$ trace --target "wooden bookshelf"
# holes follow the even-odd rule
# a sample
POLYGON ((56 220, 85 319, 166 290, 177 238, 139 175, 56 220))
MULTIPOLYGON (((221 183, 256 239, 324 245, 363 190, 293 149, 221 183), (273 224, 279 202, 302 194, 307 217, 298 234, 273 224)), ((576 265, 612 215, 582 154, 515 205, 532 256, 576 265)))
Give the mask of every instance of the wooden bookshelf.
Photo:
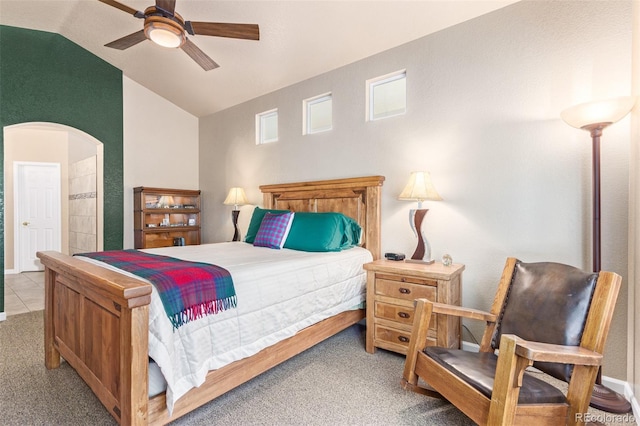
POLYGON ((163 247, 181 245, 182 239, 185 245, 196 245, 201 243, 201 199, 200 190, 186 190, 162 188, 136 187, 134 191, 134 243, 136 249, 163 247))

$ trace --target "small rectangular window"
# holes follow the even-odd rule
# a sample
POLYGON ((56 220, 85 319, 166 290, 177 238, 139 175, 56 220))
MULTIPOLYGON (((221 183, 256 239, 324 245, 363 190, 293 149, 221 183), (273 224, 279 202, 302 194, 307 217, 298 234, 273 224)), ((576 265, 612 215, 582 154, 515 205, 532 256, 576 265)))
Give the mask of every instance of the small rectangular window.
POLYGON ((312 134, 327 131, 332 129, 332 93, 328 93, 307 99, 303 101, 303 134, 312 134))
POLYGON ((278 112, 276 108, 262 113, 256 114, 256 144, 260 145, 261 144, 269 143, 278 141, 278 112))
POLYGON ((403 114, 406 112, 406 69, 387 75, 368 80, 367 83, 367 120, 371 121, 403 114))

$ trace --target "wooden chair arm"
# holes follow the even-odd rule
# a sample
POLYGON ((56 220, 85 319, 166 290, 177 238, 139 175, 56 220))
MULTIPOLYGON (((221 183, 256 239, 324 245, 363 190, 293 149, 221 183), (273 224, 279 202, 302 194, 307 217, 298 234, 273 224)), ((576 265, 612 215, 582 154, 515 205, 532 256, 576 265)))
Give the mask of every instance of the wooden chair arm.
POLYGON ((435 302, 425 298, 414 300, 415 309, 415 313, 412 332, 409 344, 403 376, 407 387, 414 387, 417 383, 417 376, 414 371, 417 357, 417 353, 422 351, 425 347, 427 343, 427 337, 432 314, 443 314, 485 321, 488 323, 495 323, 497 316, 487 312, 453 305, 449 305, 435 302))
POLYGON ((428 303, 432 305, 432 311, 433 313, 450 315, 489 322, 496 322, 496 316, 488 312, 471 308, 464 307, 433 302, 427 299, 416 299, 414 303, 417 305, 419 303, 428 303))
MULTIPOLYGON (((527 341, 512 334, 503 334, 501 338, 493 389, 487 424, 514 424, 516 407, 525 369, 536 361, 564 363, 575 365, 569 389, 575 381, 583 382, 576 385, 584 395, 588 404, 597 369, 603 359, 601 354, 580 347, 559 345, 527 341), (583 383, 591 383, 587 386, 582 386, 583 383)), ((571 406, 575 396, 569 395, 576 392, 575 389, 567 394, 571 406)), ((586 411, 586 406, 573 409, 574 413, 586 411)))
POLYGON ((515 342, 515 354, 521 357, 534 361, 551 362, 569 364, 592 366, 597 366, 601 365, 603 356, 599 353, 577 346, 567 346, 537 342, 529 341, 520 338, 514 335, 504 334, 501 339, 512 340, 515 342))

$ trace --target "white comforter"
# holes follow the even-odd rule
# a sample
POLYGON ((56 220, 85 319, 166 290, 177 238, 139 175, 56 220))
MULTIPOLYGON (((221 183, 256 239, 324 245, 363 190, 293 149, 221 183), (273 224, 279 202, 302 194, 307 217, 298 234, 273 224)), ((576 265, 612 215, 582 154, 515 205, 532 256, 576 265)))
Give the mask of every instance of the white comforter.
POLYGON ((170 256, 186 260, 210 263, 223 267, 231 273, 237 296, 237 308, 229 310, 188 323, 174 331, 154 287, 150 307, 149 354, 160 368, 167 383, 166 402, 171 413, 174 403, 189 390, 202 384, 208 371, 252 355, 269 346, 294 334, 304 328, 336 314, 352 308, 365 300, 366 277, 362 265, 372 260, 370 251, 358 247, 341 252, 313 253, 285 249, 279 250, 257 247, 244 243, 237 242, 141 250, 150 253, 170 256))

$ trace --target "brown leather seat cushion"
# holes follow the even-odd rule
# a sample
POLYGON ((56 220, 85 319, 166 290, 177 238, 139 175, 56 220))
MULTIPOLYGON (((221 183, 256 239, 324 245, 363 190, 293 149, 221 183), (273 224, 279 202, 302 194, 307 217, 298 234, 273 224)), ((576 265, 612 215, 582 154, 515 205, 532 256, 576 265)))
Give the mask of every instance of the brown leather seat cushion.
MULTIPOLYGON (((497 361, 497 356, 492 353, 481 353, 430 346, 424 349, 425 354, 454 374, 482 393, 488 398, 491 398, 497 361)), ((567 401, 562 392, 553 386, 525 372, 518 400, 518 404, 549 403, 562 403, 567 401)))

